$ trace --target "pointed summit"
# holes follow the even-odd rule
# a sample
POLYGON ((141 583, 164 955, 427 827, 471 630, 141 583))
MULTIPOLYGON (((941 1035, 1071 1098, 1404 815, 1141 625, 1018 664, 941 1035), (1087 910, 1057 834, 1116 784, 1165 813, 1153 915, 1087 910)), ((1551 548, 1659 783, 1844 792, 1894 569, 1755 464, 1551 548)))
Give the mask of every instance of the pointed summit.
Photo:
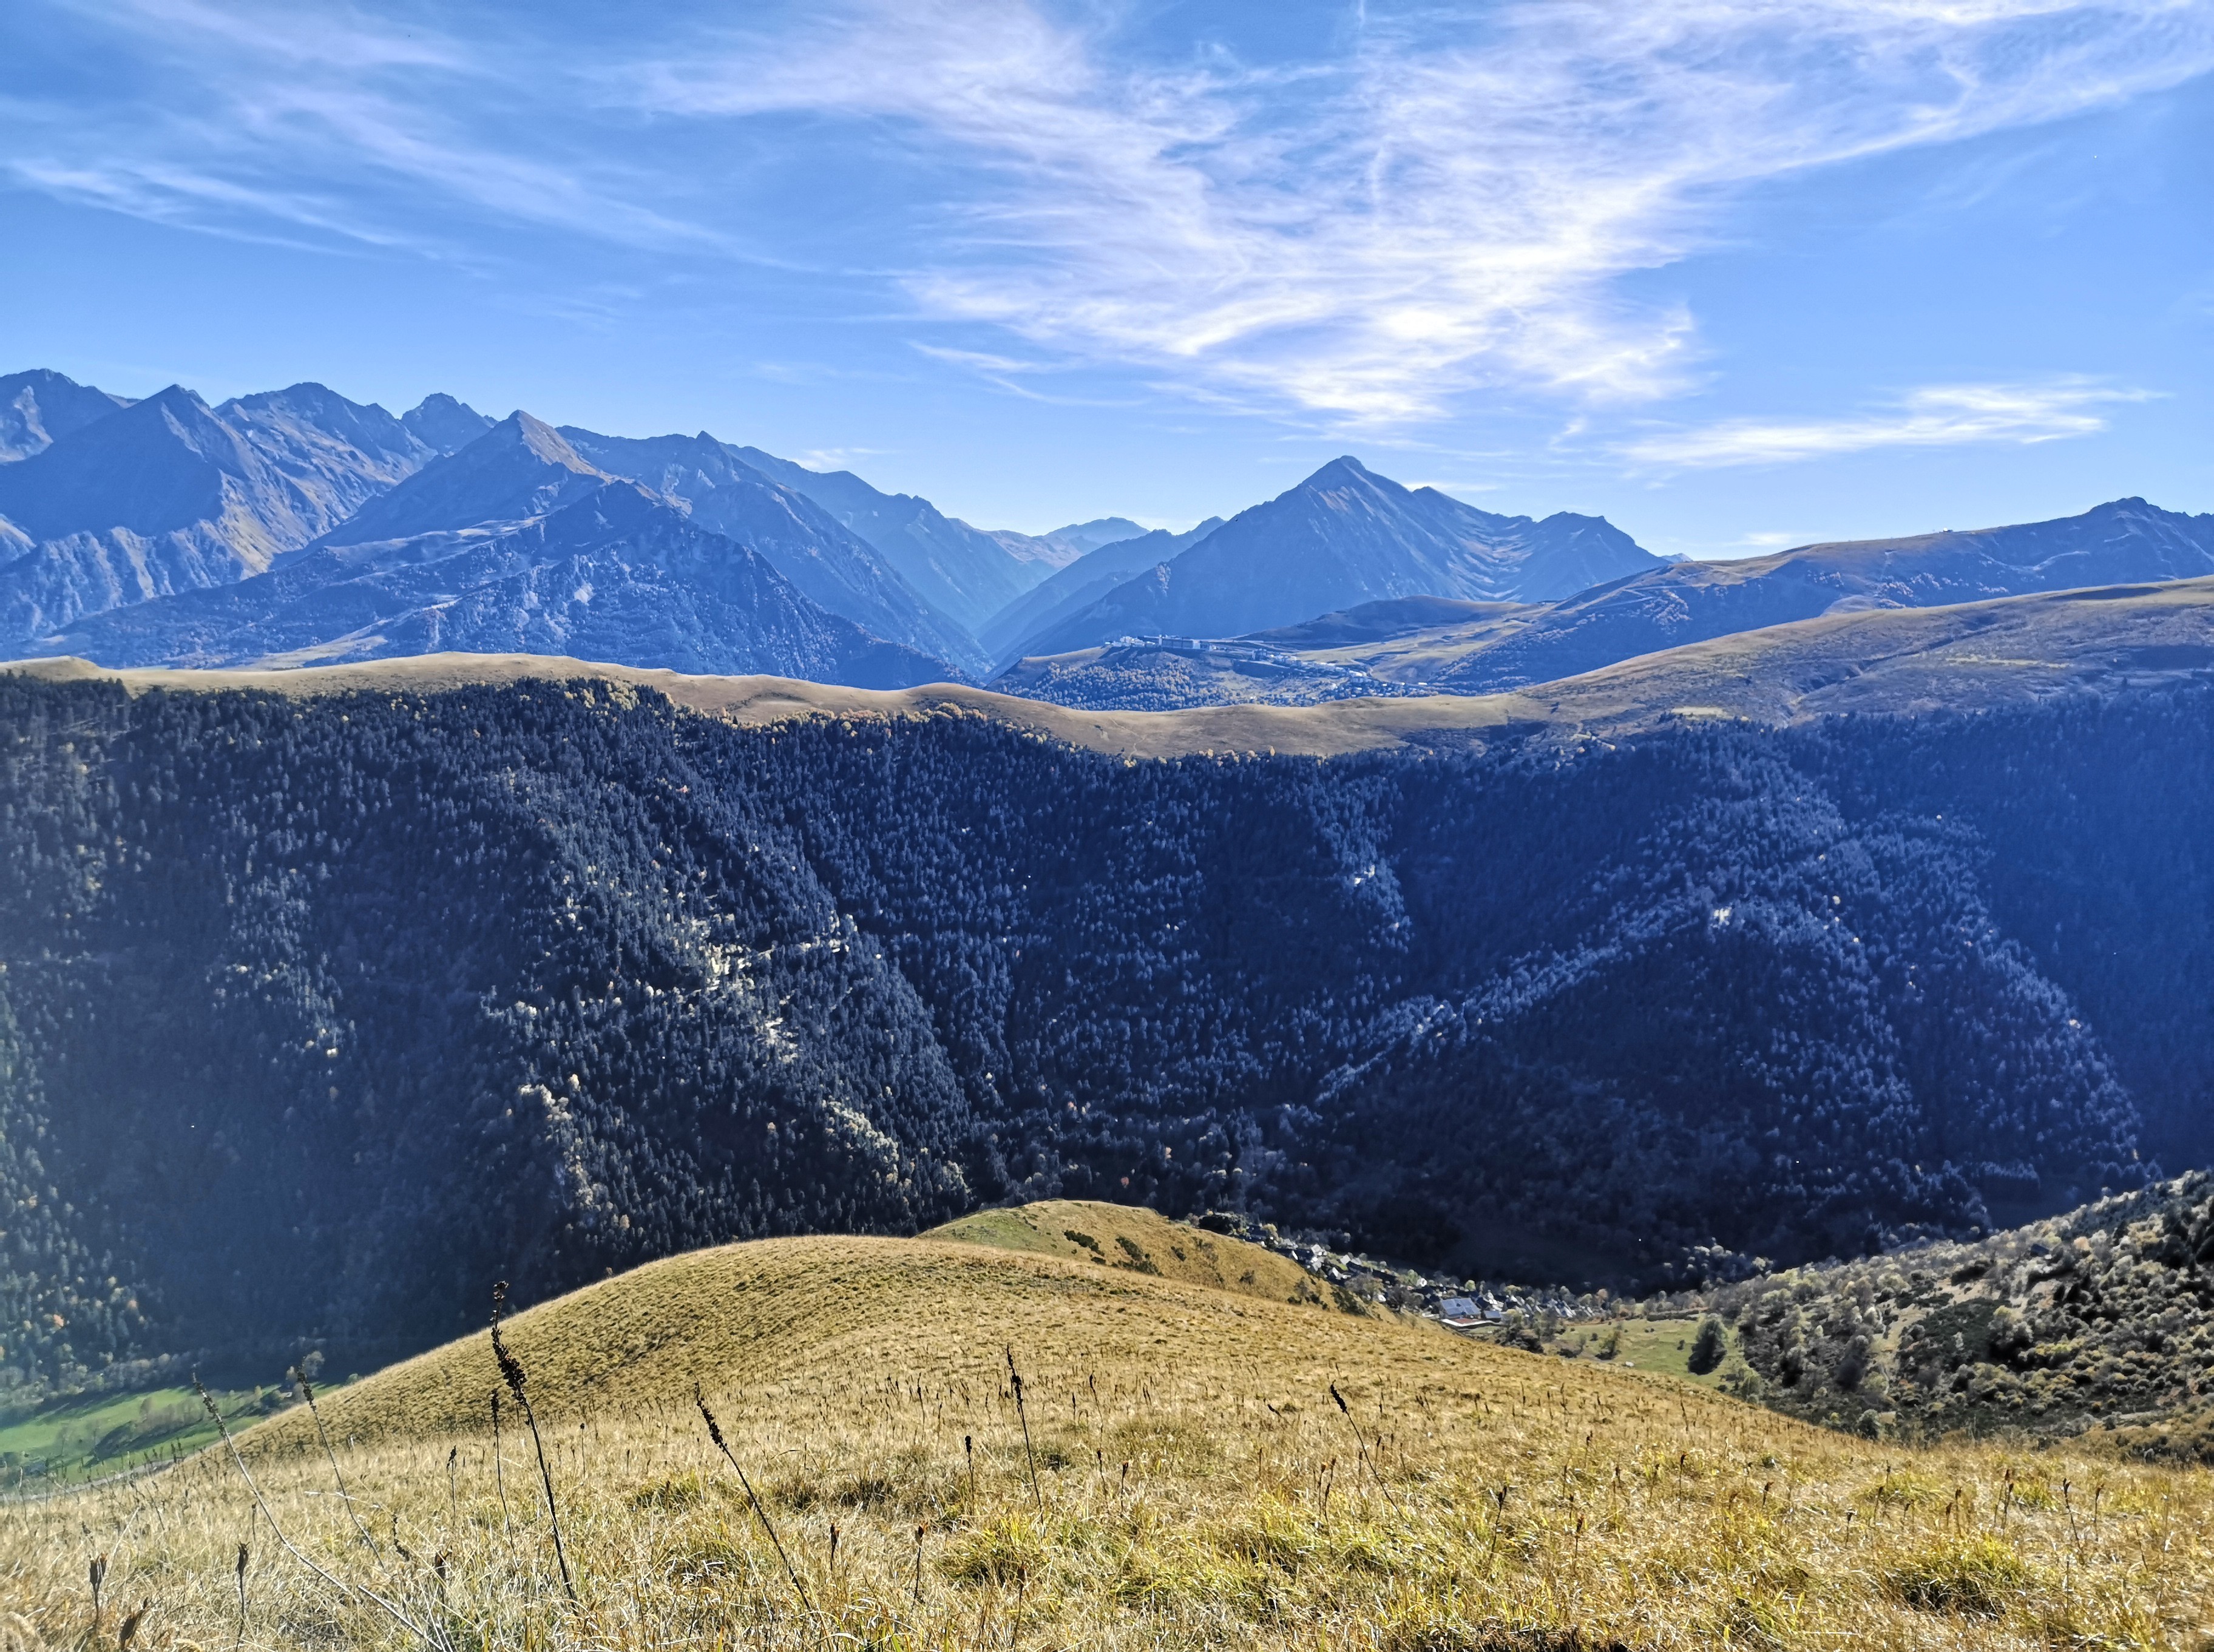
POLYGON ((58 372, 44 369, 0 376, 0 463, 32 457, 72 431, 131 404, 130 401, 76 382, 58 372))
POLYGON ((519 409, 460 450, 427 465, 318 541, 324 544, 363 544, 530 518, 574 502, 612 479, 580 456, 559 431, 519 409))
POLYGON ((159 535, 225 512, 225 478, 261 494, 278 514, 290 516, 280 484, 239 435, 221 422, 196 392, 173 384, 151 397, 80 427, 32 458, 0 470, 0 512, 38 541, 119 528, 142 536, 159 535))
POLYGON ((433 452, 443 455, 455 453, 491 428, 495 421, 445 393, 432 393, 400 419, 402 425, 433 452))
POLYGON ((1355 456, 1344 455, 1327 462, 1306 479, 1301 486, 1312 489, 1321 489, 1350 481, 1383 482, 1395 488, 1400 486, 1370 471, 1355 456))
POLYGON ((546 462, 575 471, 588 471, 593 469, 558 430, 519 408, 499 424, 492 427, 492 432, 505 432, 511 429, 523 448, 546 462))
POLYGON ((1051 654, 1097 646, 1122 634, 1235 637, 1380 600, 1428 596, 1481 602, 1541 602, 1657 566, 1657 560, 1603 519, 1560 515, 1541 522, 1484 512, 1431 488, 1412 490, 1342 455, 1274 499, 1241 513, 1167 565, 1161 578, 1142 575, 1110 591, 1094 605, 1022 646, 1027 654, 1051 654))

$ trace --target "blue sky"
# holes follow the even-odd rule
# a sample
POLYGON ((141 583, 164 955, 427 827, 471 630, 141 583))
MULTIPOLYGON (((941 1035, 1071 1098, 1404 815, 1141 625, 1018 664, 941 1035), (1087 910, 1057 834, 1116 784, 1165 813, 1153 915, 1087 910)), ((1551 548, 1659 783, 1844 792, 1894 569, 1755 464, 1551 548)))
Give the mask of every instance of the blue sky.
POLYGON ((700 429, 917 493, 980 524, 1037 529, 1110 512, 1176 526, 1266 498, 1341 451, 1498 511, 1603 512, 1654 549, 1728 555, 1810 541, 2039 518, 2132 493, 2178 509, 2214 509, 2214 0, 1508 0, 1501 3, 780 3, 344 8, 302 0, 13 0, 0 20, 0 365, 46 365, 126 394, 182 381, 212 398, 309 377, 398 410, 431 389, 621 434, 700 429))

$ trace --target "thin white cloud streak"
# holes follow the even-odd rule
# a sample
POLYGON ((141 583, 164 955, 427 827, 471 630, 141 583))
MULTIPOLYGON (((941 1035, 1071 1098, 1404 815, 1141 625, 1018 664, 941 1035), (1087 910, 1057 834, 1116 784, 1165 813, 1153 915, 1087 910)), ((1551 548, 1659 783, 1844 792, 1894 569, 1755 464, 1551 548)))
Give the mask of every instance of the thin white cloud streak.
POLYGON ((1941 447, 1995 443, 2031 444, 2099 433, 2109 426, 2101 406, 2150 400, 2152 393, 2064 381, 2038 384, 1969 384, 1924 387, 1909 394, 1893 409, 1847 418, 1794 421, 1734 419, 1686 431, 1648 437, 1624 445, 1620 455, 1636 465, 1660 468, 1701 468, 1793 462, 1884 449, 1941 447))
POLYGON ((1457 394, 1481 385, 1540 386, 1592 401, 1650 399, 1681 387, 1697 345, 1688 315, 1623 300, 1618 278, 1673 260, 1702 243, 1731 190, 1813 167, 2058 117, 2183 80, 2214 64, 2214 9, 2199 0, 1554 0, 1391 14, 1375 5, 1352 52, 1298 71, 1116 67, 1108 40, 1019 3, 983 8, 961 0, 886 0, 829 16, 814 28, 633 70, 639 102, 659 113, 702 117, 824 113, 899 121, 976 162, 996 186, 959 210, 959 246, 909 276, 912 291, 937 315, 997 323, 1041 346, 1179 368, 1192 389, 1380 423, 1435 418, 1457 394))
MULTIPOLYGON (((85 98, 0 105, 16 182, 149 217, 259 236, 272 222, 376 246, 490 260, 505 225, 524 224, 657 254, 761 261, 753 249, 795 239, 716 186, 725 148, 851 144, 854 126, 888 128, 939 191, 925 229, 886 229, 890 277, 924 315, 995 327, 1061 364, 1137 364, 1153 384, 1208 404, 1403 429, 1446 414, 1473 393, 1540 394, 1576 404, 1649 402, 1691 382, 1700 347, 1689 313, 1625 297, 1624 275, 1663 266, 1709 242, 1735 191, 1810 168, 2046 120, 2174 84, 2214 67, 2214 0, 1464 0, 1401 7, 1371 0, 1348 44, 1304 63, 1260 68, 1205 52, 1169 67, 1139 56, 1109 0, 1064 15, 1048 0, 841 0, 713 36, 682 7, 641 23, 635 47, 565 35, 550 14, 501 9, 409 14, 255 0, 25 0, 26 14, 64 17, 125 67, 85 98)), ((1018 395, 1023 366, 970 364, 1018 395)), ((834 196, 808 204, 826 217, 848 210, 834 196)))
MULTIPOLYGON (((155 220, 262 239, 258 226, 274 221, 371 246, 463 254, 486 215, 648 247, 720 245, 714 230, 645 205, 634 180, 612 164, 591 168, 550 157, 551 144, 515 145, 480 125, 485 107, 508 100, 535 54, 534 43, 509 36, 504 62, 481 44, 413 21, 317 6, 134 0, 101 6, 63 0, 47 5, 146 77, 150 89, 136 100, 17 98, 0 105, 15 130, 1 172, 22 185, 155 220), (477 222, 443 226, 431 200, 477 222)), ((542 89, 553 90, 562 76, 549 69, 542 89)))

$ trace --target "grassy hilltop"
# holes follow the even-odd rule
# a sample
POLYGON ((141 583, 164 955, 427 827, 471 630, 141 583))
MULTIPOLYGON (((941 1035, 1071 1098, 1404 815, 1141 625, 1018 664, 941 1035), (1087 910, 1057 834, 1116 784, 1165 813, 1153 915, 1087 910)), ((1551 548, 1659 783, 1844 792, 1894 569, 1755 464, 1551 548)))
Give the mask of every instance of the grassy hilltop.
MULTIPOLYGON (((0 1619, 23 1646, 112 1645, 121 1613, 151 1600, 133 1647, 297 1646, 1373 1647, 1397 1652, 1620 1647, 2193 1647, 2214 1610, 2213 1496, 2205 1473, 1983 1446, 1911 1450, 1820 1429, 1667 1379, 1457 1339, 1444 1331, 1022 1248, 953 1240, 810 1238, 738 1244, 660 1261, 517 1315, 505 1335, 529 1377, 576 1597, 566 1595, 532 1441, 509 1402, 495 1458, 489 1397, 499 1381, 486 1336, 467 1337, 324 1397, 321 1409, 358 1531, 303 1407, 260 1425, 240 1445, 296 1558, 284 1552, 219 1452, 144 1481, 10 1510, 0 1550, 0 1619), (775 1544, 693 1408, 698 1383, 774 1527, 775 1544), (87 1566, 105 1554, 104 1627, 95 1639, 87 1566)), ((1116 1241, 1056 1211, 1022 1225, 1116 1241)), ((1208 1235, 1218 1266, 1242 1276, 1238 1243, 1208 1235)))
POLYGON ((1294 1261, 1254 1245, 1208 1233, 1142 1208, 1094 1201, 1043 1200, 1017 1207, 982 1210, 928 1231, 922 1237, 1052 1256, 1206 1286, 1273 1301, 1330 1304, 1359 1312, 1367 1306, 1346 1292, 1329 1290, 1294 1261))

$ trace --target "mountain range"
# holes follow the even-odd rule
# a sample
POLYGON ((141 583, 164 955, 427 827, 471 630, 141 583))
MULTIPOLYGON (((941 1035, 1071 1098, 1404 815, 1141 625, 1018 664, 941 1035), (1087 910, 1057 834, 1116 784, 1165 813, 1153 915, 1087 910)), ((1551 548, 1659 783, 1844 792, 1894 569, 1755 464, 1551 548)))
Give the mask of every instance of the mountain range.
POLYGON ((1662 561, 1599 517, 1498 515, 1339 458, 1270 500, 1177 534, 1110 516, 1037 535, 974 528, 921 499, 700 433, 633 438, 547 424, 520 410, 498 421, 441 394, 397 416, 308 382, 212 406, 176 385, 136 402, 40 370, 0 379, 0 657, 76 652, 109 665, 278 665, 467 647, 594 654, 639 667, 816 677, 869 688, 993 678, 1003 690, 1100 710, 1496 692, 1556 682, 1663 650, 1862 609, 1917 608, 2214 573, 2214 522, 2127 499, 2053 521, 1864 542, 1820 543, 1743 561, 1662 561))
POLYGON ((596 659, 644 658, 667 669, 689 673, 793 676, 864 687, 899 688, 941 679, 944 662, 910 646, 887 641, 806 598, 764 555, 700 526, 665 499, 634 482, 591 474, 586 486, 549 485, 547 508, 515 523, 358 545, 321 544, 286 556, 260 577, 105 611, 57 634, 53 650, 117 664, 275 668, 450 652, 579 656, 596 659))
POLYGON ((2104 504, 2076 517, 2027 524, 1865 541, 1817 544, 1743 561, 1676 563, 1582 592, 1526 620, 1428 679, 1440 692, 1471 692, 1553 681, 1647 653, 1782 623, 1865 609, 1930 608, 2013 595, 2200 577, 2214 572, 2214 516, 2167 511, 2133 497, 2104 504))
MULTIPOLYGON (((211 406, 181 386, 134 402, 41 370, 0 381, 0 649, 15 655, 113 647, 110 663, 274 660, 395 646, 400 638, 446 634, 462 611, 486 623, 500 588, 457 590, 452 582, 490 565, 447 556, 454 535, 503 535, 511 551, 540 541, 511 532, 621 479, 642 485, 699 528, 744 548, 784 577, 771 613, 683 659, 743 660, 786 674, 829 669, 833 658, 931 659, 931 675, 962 681, 1079 632, 1172 627, 1210 634, 1261 619, 1297 618, 1383 593, 1551 597, 1651 560, 1604 521, 1561 515, 1539 522, 1477 511, 1430 489, 1406 490, 1344 459, 1266 505, 1177 535, 1109 516, 1036 535, 973 528, 915 496, 884 493, 848 471, 821 472, 705 434, 635 438, 549 425, 521 411, 497 421, 441 393, 399 416, 308 382, 211 406), (789 657, 760 653, 763 638, 836 634, 832 618, 851 621, 893 652, 813 647, 789 657), (360 579, 387 565, 394 577, 376 588, 411 612, 448 604, 439 622, 401 626, 382 604, 366 644, 360 579), (234 603, 182 599, 261 578, 295 553, 351 550, 234 603), (346 586, 322 616, 314 590, 346 586), (243 627, 226 639, 209 629, 224 615, 243 627), (821 614, 786 611, 792 592, 821 614), (448 584, 420 586, 433 563, 448 584), (279 631, 298 646, 264 647, 279 631)), ((661 632, 584 627, 621 664, 674 665, 661 632)), ((610 614, 666 598, 659 575, 627 603, 596 584, 610 614)), ((541 634, 543 613, 517 610, 493 629, 518 638, 541 634)), ((725 588, 694 607, 736 624, 725 588)))
POLYGON ((1881 627, 1840 633, 1832 622, 1857 614, 1960 608, 1964 623, 1990 600, 2021 595, 2141 587, 2214 575, 2214 515, 2187 516, 2128 498, 2063 520, 1896 540, 1820 544, 1740 562, 1673 562, 1549 603, 1465 602, 1432 597, 1376 601, 1236 639, 1137 639, 1017 661, 994 680, 1001 689, 1094 709, 1152 709, 1243 702, 1305 705, 1353 694, 1484 694, 1548 688, 1642 657, 1690 658, 1697 646, 1799 627, 1826 654, 1842 637, 1875 651, 1860 666, 1873 670, 1886 662, 1881 627))
POLYGON ((12 555, 0 569, 0 638, 24 643, 89 614, 248 577, 346 519, 362 505, 437 456, 437 451, 381 408, 360 408, 314 386, 210 407, 196 395, 178 386, 93 418, 59 435, 29 456, 0 467, 0 517, 12 555))
MULTIPOLYGON (((119 649, 117 661, 253 660, 298 652, 263 646, 278 633, 341 657, 419 637, 484 634, 546 639, 544 608, 518 609, 492 624, 492 609, 516 576, 511 557, 532 543, 573 554, 574 523, 538 535, 518 530, 621 480, 639 482, 700 531, 723 540, 741 577, 696 590, 666 584, 676 567, 707 568, 699 555, 661 563, 636 590, 621 590, 632 562, 598 569, 600 615, 644 614, 675 597, 684 615, 667 626, 554 625, 633 664, 674 666, 685 660, 785 672, 858 671, 857 682, 960 678, 989 666, 969 623, 1100 543, 1143 531, 1120 517, 1077 524, 1045 536, 978 531, 910 497, 883 495, 846 472, 826 475, 705 435, 635 439, 550 426, 523 412, 497 421, 441 393, 398 417, 310 383, 211 406, 180 386, 135 403, 43 370, 0 379, 0 651, 18 655, 69 646, 119 649), (297 553, 312 559, 235 603, 199 600, 194 594, 250 585, 297 553), (505 557, 454 558, 456 535, 502 538, 505 557), (361 632, 366 577, 382 573, 372 640, 361 632), (492 584, 461 590, 456 581, 499 567, 492 584), (762 652, 769 639, 804 638, 797 652, 762 652), (769 606, 757 615, 731 606, 742 591, 769 606), (396 615, 437 608, 440 617, 401 625, 396 615), (211 630, 228 615, 242 627, 226 639, 211 630), (819 493, 867 530, 849 529, 819 493), (781 577, 758 580, 748 558, 781 577), (434 564, 443 585, 421 584, 434 564)), ((553 590, 566 575, 550 563, 529 581, 532 591, 553 590)))

